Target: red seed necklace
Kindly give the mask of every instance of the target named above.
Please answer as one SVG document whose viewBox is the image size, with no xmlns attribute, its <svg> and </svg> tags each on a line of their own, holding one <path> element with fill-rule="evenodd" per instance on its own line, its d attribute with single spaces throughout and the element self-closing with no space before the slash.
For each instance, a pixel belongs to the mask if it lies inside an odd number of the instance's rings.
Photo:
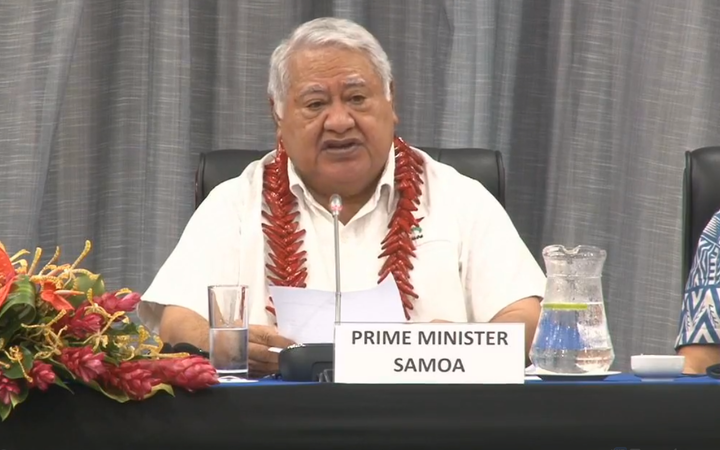
<svg viewBox="0 0 720 450">
<path fill-rule="evenodd" d="M 302 248 L 305 230 L 299 228 L 298 217 L 298 201 L 291 191 L 288 174 L 288 156 L 280 140 L 275 158 L 265 166 L 263 181 L 263 198 L 265 207 L 262 214 L 266 221 L 262 226 L 268 248 L 270 262 L 266 265 L 268 282 L 273 285 L 306 288 L 307 271 L 305 265 L 307 252 Z M 399 197 L 395 211 L 388 225 L 389 230 L 381 245 L 381 253 L 378 258 L 386 258 L 380 271 L 378 283 L 382 282 L 391 273 L 399 289 L 406 317 L 409 321 L 409 310 L 413 309 L 412 299 L 418 299 L 410 280 L 410 272 L 413 268 L 410 258 L 416 258 L 413 237 L 413 228 L 418 227 L 422 218 L 416 219 L 413 214 L 417 209 L 420 199 L 424 159 L 400 137 L 396 137 L 394 141 L 395 147 L 395 161 L 394 184 Z M 274 314 L 274 308 L 268 305 L 267 310 Z"/>
</svg>

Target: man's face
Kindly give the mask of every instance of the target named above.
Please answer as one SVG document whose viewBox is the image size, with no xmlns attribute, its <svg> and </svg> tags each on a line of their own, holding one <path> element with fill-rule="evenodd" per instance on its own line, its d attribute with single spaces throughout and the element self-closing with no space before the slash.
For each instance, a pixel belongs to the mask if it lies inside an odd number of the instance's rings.
<svg viewBox="0 0 720 450">
<path fill-rule="evenodd" d="M 386 98 L 383 83 L 369 59 L 361 52 L 340 48 L 327 47 L 302 50 L 293 55 L 289 63 L 289 86 L 282 113 L 282 118 L 278 119 L 278 135 L 282 139 L 289 157 L 304 182 L 314 194 L 327 198 L 336 192 L 347 199 L 372 192 L 387 161 L 397 122 L 393 102 Z"/>
</svg>

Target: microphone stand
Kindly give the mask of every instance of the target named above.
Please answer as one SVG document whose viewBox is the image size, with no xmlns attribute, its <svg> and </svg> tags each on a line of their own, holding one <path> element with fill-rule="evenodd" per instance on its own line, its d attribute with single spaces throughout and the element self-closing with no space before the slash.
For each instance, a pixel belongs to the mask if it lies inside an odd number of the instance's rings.
<svg viewBox="0 0 720 450">
<path fill-rule="evenodd" d="M 341 323 L 341 280 L 340 257 L 339 217 L 342 207 L 342 198 L 337 194 L 333 194 L 330 200 L 330 209 L 333 217 L 334 233 L 334 237 L 335 285 L 335 328 L 333 341 L 336 341 L 337 326 Z M 335 347 L 334 343 L 332 347 L 333 356 L 332 375 L 325 371 L 324 373 L 325 381 L 330 382 L 334 382 L 335 361 Z"/>
<path fill-rule="evenodd" d="M 338 194 L 334 194 L 330 200 L 330 208 L 333 216 L 334 234 L 334 244 L 335 278 L 335 322 L 337 326 L 341 321 L 341 283 L 340 260 L 340 249 L 339 226 L 339 214 L 342 209 L 342 199 Z"/>
</svg>

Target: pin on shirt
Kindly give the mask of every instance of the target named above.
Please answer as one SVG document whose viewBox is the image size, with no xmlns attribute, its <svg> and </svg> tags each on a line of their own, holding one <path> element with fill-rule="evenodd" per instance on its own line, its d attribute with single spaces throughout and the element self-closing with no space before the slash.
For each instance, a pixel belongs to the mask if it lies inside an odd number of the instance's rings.
<svg viewBox="0 0 720 450">
<path fill-rule="evenodd" d="M 423 236 L 422 232 L 422 228 L 419 226 L 413 226 L 411 230 L 412 235 L 411 240 L 416 241 L 422 238 Z"/>
</svg>

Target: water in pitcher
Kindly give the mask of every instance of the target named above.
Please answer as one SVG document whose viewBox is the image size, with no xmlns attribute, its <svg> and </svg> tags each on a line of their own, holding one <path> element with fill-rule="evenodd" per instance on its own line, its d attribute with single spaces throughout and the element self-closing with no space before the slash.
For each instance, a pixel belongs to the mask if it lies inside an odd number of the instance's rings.
<svg viewBox="0 0 720 450">
<path fill-rule="evenodd" d="M 547 278 L 547 285 L 540 318 L 529 357 L 537 369 L 562 374 L 573 374 L 605 372 L 609 370 L 614 360 L 614 352 L 607 323 L 602 290 L 601 274 L 606 256 L 605 250 L 590 246 L 580 246 L 570 249 L 560 246 L 549 246 L 542 252 L 546 262 Z"/>
<path fill-rule="evenodd" d="M 536 344 L 533 349 L 532 359 L 535 366 L 546 371 L 557 373 L 574 373 L 603 372 L 608 370 L 614 359 L 613 349 L 607 331 L 603 302 L 590 302 L 581 304 L 565 303 L 556 303 L 545 305 L 540 320 L 536 334 Z"/>
</svg>

